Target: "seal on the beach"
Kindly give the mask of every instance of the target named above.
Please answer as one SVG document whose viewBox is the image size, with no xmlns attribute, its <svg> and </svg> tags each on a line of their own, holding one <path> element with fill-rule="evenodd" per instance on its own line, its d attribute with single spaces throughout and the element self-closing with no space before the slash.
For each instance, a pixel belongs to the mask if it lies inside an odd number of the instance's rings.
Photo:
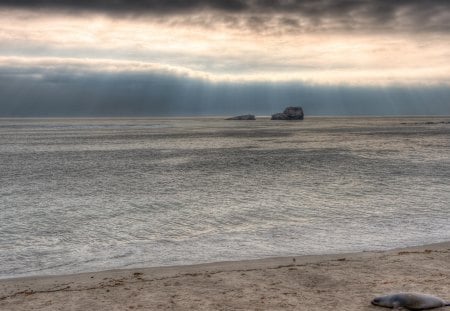
<svg viewBox="0 0 450 311">
<path fill-rule="evenodd" d="M 439 298 L 429 295 L 413 293 L 399 293 L 397 294 L 387 295 L 374 298 L 371 302 L 373 305 L 390 308 L 404 308 L 408 310 L 424 310 L 447 306 L 450 306 L 450 304 Z"/>
</svg>

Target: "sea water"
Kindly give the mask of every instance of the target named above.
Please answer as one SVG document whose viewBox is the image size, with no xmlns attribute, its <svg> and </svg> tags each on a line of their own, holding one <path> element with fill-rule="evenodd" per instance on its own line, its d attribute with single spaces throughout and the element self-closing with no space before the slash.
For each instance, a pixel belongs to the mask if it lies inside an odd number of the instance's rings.
<svg viewBox="0 0 450 311">
<path fill-rule="evenodd" d="M 308 118 L 301 122 L 271 121 L 267 118 L 251 121 L 226 121 L 221 118 L 125 119 L 0 119 L 0 277 L 61 274 L 119 268 L 176 265 L 282 256 L 377 250 L 450 240 L 450 124 L 443 122 L 450 118 L 330 118 Z"/>
</svg>

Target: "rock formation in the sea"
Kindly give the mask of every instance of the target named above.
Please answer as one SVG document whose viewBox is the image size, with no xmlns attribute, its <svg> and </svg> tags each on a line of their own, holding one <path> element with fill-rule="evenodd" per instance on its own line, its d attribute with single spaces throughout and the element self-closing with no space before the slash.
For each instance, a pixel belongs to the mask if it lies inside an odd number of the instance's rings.
<svg viewBox="0 0 450 311">
<path fill-rule="evenodd" d="M 256 120 L 255 115 L 247 114 L 249 115 L 242 115 L 229 118 L 225 119 L 228 120 Z"/>
<path fill-rule="evenodd" d="M 280 113 L 275 113 L 277 114 L 273 114 L 271 118 L 273 120 L 289 120 L 288 116 L 286 115 L 288 114 Z"/>
<path fill-rule="evenodd" d="M 272 115 L 271 119 L 274 120 L 303 120 L 304 118 L 304 113 L 302 107 L 288 107 L 282 112 L 284 113 L 277 113 Z"/>
<path fill-rule="evenodd" d="M 450 121 L 441 121 L 435 122 L 431 121 L 428 121 L 424 122 L 417 122 L 413 123 L 403 122 L 399 124 L 406 125 L 411 125 L 409 124 L 416 125 L 431 125 L 446 124 L 450 124 Z"/>
</svg>

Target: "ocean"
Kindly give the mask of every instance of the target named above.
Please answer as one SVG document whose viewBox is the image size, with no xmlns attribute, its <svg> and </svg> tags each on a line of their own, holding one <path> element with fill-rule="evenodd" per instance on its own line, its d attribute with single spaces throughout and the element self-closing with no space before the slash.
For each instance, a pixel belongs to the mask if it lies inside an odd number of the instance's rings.
<svg viewBox="0 0 450 311">
<path fill-rule="evenodd" d="M 255 121 L 226 121 L 221 118 L 160 118 L 0 119 L 0 278 L 62 274 L 122 268 L 177 265 L 283 256 L 378 250 L 450 240 L 450 130 L 449 117 L 359 118 L 310 117 L 301 122 L 277 121 L 261 118 Z"/>
</svg>

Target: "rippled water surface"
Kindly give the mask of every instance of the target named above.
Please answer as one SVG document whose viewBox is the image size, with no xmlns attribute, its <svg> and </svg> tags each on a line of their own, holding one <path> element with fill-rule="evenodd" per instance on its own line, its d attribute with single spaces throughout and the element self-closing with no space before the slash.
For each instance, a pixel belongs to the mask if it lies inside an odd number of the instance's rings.
<svg viewBox="0 0 450 311">
<path fill-rule="evenodd" d="M 309 118 L 302 122 L 271 121 L 263 118 L 256 121 L 225 121 L 220 118 L 171 119 L 0 119 L 0 277 L 70 273 L 128 267 L 172 265 L 292 255 L 370 250 L 450 240 L 450 124 L 440 123 L 444 118 Z"/>
</svg>

